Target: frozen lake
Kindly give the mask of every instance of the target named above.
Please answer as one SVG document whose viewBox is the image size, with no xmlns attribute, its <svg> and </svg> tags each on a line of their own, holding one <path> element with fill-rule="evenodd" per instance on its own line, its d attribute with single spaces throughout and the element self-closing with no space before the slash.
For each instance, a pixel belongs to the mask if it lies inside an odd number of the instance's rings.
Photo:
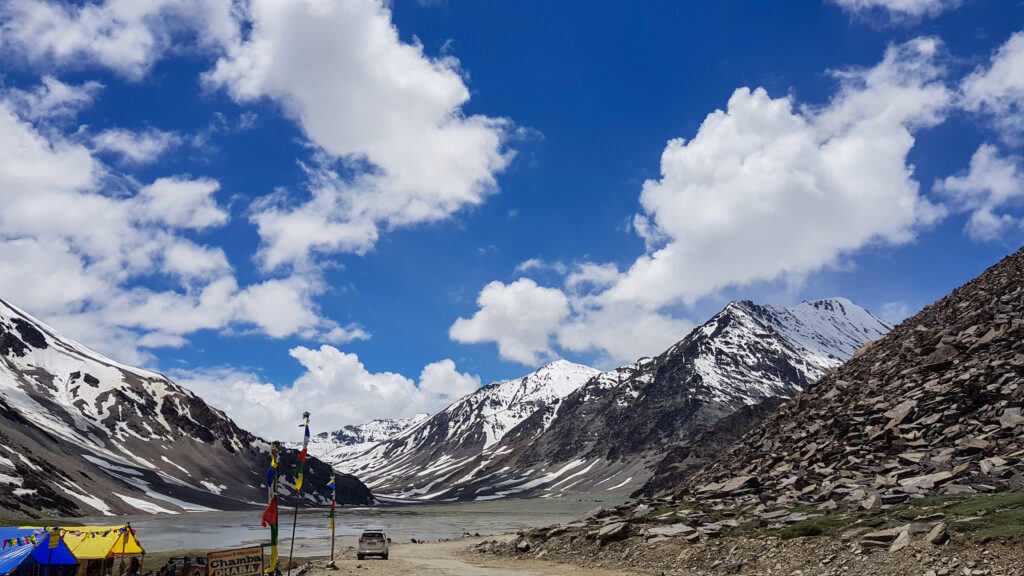
<svg viewBox="0 0 1024 576">
<path fill-rule="evenodd" d="M 586 494 L 544 499 L 506 499 L 481 502 L 392 505 L 373 507 L 338 507 L 336 521 L 337 545 L 341 548 L 355 544 L 358 534 L 365 528 L 383 528 L 397 542 L 407 542 L 412 538 L 429 541 L 462 536 L 463 532 L 496 535 L 524 528 L 571 522 L 597 506 L 615 506 L 629 498 L 625 492 L 608 492 L 604 494 Z M 269 530 L 260 526 L 262 510 L 240 512 L 198 512 L 176 515 L 101 517 L 75 520 L 82 523 L 112 525 L 128 520 L 138 532 L 138 538 L 148 553 L 188 549 L 214 550 L 239 547 L 269 541 Z M 299 509 L 295 540 L 295 556 L 327 555 L 330 549 L 328 509 Z M 279 550 L 286 557 L 291 540 L 293 510 L 282 508 L 280 513 Z"/>
</svg>

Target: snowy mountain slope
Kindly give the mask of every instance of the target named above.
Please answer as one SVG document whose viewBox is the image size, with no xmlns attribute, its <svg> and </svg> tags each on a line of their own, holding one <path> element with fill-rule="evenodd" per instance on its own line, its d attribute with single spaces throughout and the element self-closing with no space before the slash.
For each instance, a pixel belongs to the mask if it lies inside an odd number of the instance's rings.
<svg viewBox="0 0 1024 576">
<path fill-rule="evenodd" d="M 430 415 L 424 413 L 401 419 L 377 419 L 361 425 L 347 425 L 337 431 L 320 433 L 310 439 L 308 447 L 309 454 L 313 455 L 326 462 L 340 462 L 366 451 L 378 444 L 395 436 L 427 419 Z M 287 443 L 290 448 L 301 448 L 301 442 Z"/>
<path fill-rule="evenodd" d="M 550 421 L 562 400 L 600 372 L 596 369 L 561 360 L 551 363 L 520 379 L 493 383 L 478 389 L 442 411 L 362 453 L 332 462 L 339 469 L 359 476 L 375 491 L 400 497 L 430 497 L 435 487 L 441 487 L 474 475 L 474 470 L 483 468 L 498 453 L 497 446 L 505 435 L 528 419 L 536 423 L 533 433 L 540 434 Z"/>
<path fill-rule="evenodd" d="M 339 466 L 362 477 L 378 494 L 421 499 L 487 499 L 515 494 L 556 495 L 569 491 L 636 488 L 649 477 L 669 448 L 679 442 L 696 437 L 722 417 L 771 397 L 789 398 L 853 355 L 862 345 L 885 334 L 891 327 L 847 299 L 837 298 L 804 303 L 792 308 L 734 302 L 661 355 L 602 373 L 564 362 L 549 366 L 518 381 L 492 384 L 457 402 L 443 412 L 364 453 L 338 462 Z M 575 371 L 571 384 L 560 388 L 556 403 L 524 403 L 525 409 L 508 409 L 517 382 L 534 382 L 553 369 Z M 500 433 L 487 431 L 500 422 Z"/>
<path fill-rule="evenodd" d="M 244 507 L 265 497 L 259 482 L 268 460 L 268 444 L 238 427 L 221 412 L 207 405 L 202 399 L 159 374 L 119 364 L 67 338 L 22 311 L 0 299 L 0 508 L 30 515 L 63 515 L 156 512 Z M 339 490 L 361 502 L 370 499 L 365 487 L 353 478 L 341 480 Z M 326 478 L 331 469 L 319 461 L 307 466 Z M 323 503 L 329 496 L 311 491 L 306 494 L 310 502 Z M 295 455 L 285 454 L 283 466 Z"/>
<path fill-rule="evenodd" d="M 739 402 L 750 406 L 769 396 L 791 396 L 849 358 L 865 343 L 883 336 L 891 327 L 844 297 L 802 303 L 796 307 L 762 306 L 748 301 L 732 302 L 721 312 L 658 358 L 682 355 L 692 362 L 693 375 L 700 380 L 694 391 L 706 399 L 731 404 Z M 690 374 L 678 374 L 689 380 Z"/>
</svg>

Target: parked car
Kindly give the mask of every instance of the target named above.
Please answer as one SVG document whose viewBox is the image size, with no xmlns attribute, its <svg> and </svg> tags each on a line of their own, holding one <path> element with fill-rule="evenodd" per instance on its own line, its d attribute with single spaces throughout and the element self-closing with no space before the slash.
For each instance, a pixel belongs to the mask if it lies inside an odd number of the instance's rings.
<svg viewBox="0 0 1024 576">
<path fill-rule="evenodd" d="M 368 556 L 379 556 L 383 559 L 388 559 L 389 555 L 389 547 L 391 540 L 384 530 L 378 530 L 364 530 L 359 539 L 359 543 L 357 551 L 357 558 L 361 560 Z"/>
<path fill-rule="evenodd" d="M 207 558 L 204 556 L 180 556 L 169 558 L 167 563 L 161 571 L 164 576 L 206 576 L 207 572 Z"/>
</svg>

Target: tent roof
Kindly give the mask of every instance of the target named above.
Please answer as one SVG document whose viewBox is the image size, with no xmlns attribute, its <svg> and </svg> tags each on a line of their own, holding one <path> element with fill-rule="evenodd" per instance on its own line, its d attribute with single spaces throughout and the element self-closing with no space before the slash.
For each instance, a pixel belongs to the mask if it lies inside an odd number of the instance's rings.
<svg viewBox="0 0 1024 576">
<path fill-rule="evenodd" d="M 35 535 L 37 543 L 27 545 L 23 544 L 14 546 L 8 545 L 0 551 L 0 576 L 7 574 L 19 566 L 31 556 L 38 564 L 67 565 L 74 565 L 78 563 L 63 539 L 51 552 L 49 548 L 50 533 L 42 529 L 0 527 L 0 541 L 7 541 L 13 539 L 30 537 Z"/>
<path fill-rule="evenodd" d="M 119 554 L 137 554 L 145 553 L 135 535 L 124 525 L 116 526 L 82 526 L 65 528 L 63 539 L 78 560 L 100 559 Z"/>
</svg>

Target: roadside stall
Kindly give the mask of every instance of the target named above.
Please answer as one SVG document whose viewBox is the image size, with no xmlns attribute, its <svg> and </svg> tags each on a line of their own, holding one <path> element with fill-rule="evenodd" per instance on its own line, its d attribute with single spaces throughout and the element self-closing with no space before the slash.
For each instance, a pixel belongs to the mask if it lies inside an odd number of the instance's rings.
<svg viewBox="0 0 1024 576">
<path fill-rule="evenodd" d="M 45 529 L 33 528 L 0 527 L 0 576 L 76 576 L 78 562 L 65 542 L 58 535 L 54 540 L 51 548 L 51 532 Z"/>
<path fill-rule="evenodd" d="M 146 553 L 136 537 L 136 531 L 128 524 L 120 526 L 84 526 L 65 529 L 63 536 L 64 540 L 79 563 L 77 576 L 98 576 L 130 574 L 138 572 Z M 115 557 L 120 557 L 118 561 L 115 566 Z"/>
</svg>

